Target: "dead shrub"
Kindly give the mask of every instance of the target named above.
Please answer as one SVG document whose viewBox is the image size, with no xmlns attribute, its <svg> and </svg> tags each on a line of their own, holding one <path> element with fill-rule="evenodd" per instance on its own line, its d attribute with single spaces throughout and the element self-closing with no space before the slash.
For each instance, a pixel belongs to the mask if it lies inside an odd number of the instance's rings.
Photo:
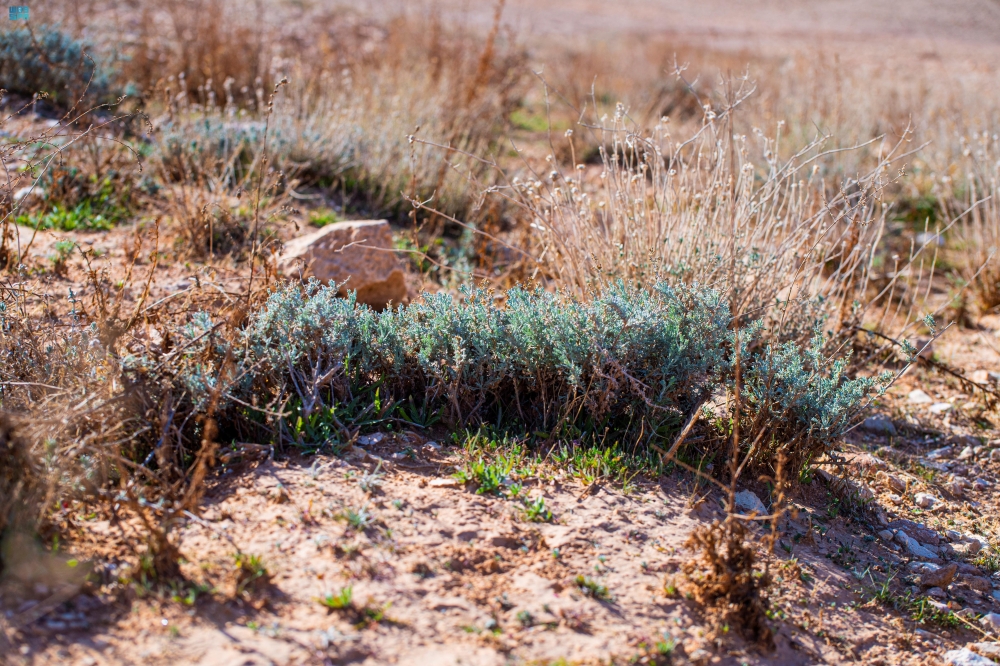
<svg viewBox="0 0 1000 666">
<path fill-rule="evenodd" d="M 686 548 L 694 552 L 695 556 L 687 559 L 681 566 L 687 580 L 685 591 L 697 602 L 719 613 L 720 621 L 737 628 L 750 640 L 768 649 L 773 648 L 773 633 L 767 622 L 768 599 L 767 591 L 773 581 L 768 570 L 759 571 L 755 568 L 756 556 L 747 528 L 742 522 L 733 519 L 696 527 L 685 544 Z"/>
</svg>

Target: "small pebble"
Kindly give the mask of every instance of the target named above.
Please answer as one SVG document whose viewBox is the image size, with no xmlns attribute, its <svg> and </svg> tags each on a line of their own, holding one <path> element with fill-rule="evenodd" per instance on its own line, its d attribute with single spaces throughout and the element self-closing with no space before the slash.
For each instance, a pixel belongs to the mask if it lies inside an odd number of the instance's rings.
<svg viewBox="0 0 1000 666">
<path fill-rule="evenodd" d="M 971 644 L 969 646 L 973 651 L 982 656 L 996 660 L 996 659 L 1000 659 L 1000 644 L 993 642 L 980 642 Z"/>
<path fill-rule="evenodd" d="M 989 612 L 980 619 L 979 624 L 991 631 L 995 633 L 1000 631 L 1000 614 Z"/>
<path fill-rule="evenodd" d="M 737 508 L 747 513 L 756 513 L 757 515 L 764 516 L 768 513 L 766 508 L 760 499 L 751 491 L 747 490 L 743 490 L 735 494 L 735 503 Z"/>
<path fill-rule="evenodd" d="M 987 658 L 979 655 L 966 648 L 962 648 L 958 650 L 952 650 L 945 653 L 944 658 L 944 663 L 947 666 L 994 666 L 994 662 Z"/>
<path fill-rule="evenodd" d="M 927 393 L 919 389 L 911 391 L 908 395 L 908 401 L 912 404 L 929 404 L 933 402 L 933 400 Z"/>
<path fill-rule="evenodd" d="M 357 444 L 360 446 L 370 446 L 379 444 L 385 437 L 385 433 L 372 433 L 374 434 L 362 436 L 357 439 Z"/>
<path fill-rule="evenodd" d="M 915 501 L 918 506 L 925 509 L 930 509 L 940 502 L 940 499 L 928 493 L 917 493 L 915 496 Z"/>
<path fill-rule="evenodd" d="M 969 541 L 971 542 L 953 544 L 951 547 L 954 552 L 960 555 L 976 555 L 981 549 L 981 545 L 976 541 Z"/>
<path fill-rule="evenodd" d="M 946 446 L 929 452 L 926 456 L 929 459 L 934 460 L 951 457 L 953 453 L 953 448 L 950 446 Z"/>
<path fill-rule="evenodd" d="M 950 403 L 944 402 L 939 402 L 931 405 L 928 409 L 931 413 L 937 415 L 945 413 L 953 409 L 954 405 Z"/>
<path fill-rule="evenodd" d="M 898 434 L 896 428 L 892 420 L 885 416 L 877 414 L 866 418 L 861 427 L 865 430 L 874 434 L 885 435 L 894 437 Z"/>
</svg>

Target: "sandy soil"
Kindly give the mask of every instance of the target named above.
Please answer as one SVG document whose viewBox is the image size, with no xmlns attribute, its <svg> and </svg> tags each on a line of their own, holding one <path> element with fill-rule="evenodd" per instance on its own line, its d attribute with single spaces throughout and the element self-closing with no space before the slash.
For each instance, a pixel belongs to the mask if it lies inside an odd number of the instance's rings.
<svg viewBox="0 0 1000 666">
<path fill-rule="evenodd" d="M 805 46 L 812 48 L 825 44 L 837 44 L 847 51 L 861 44 L 867 51 L 907 49 L 904 55 L 913 56 L 912 46 L 921 46 L 916 53 L 934 51 L 966 55 L 978 53 L 985 62 L 1000 45 L 1000 4 L 994 0 L 955 0 L 947 3 L 922 0 L 901 3 L 888 0 L 752 0 L 738 3 L 731 0 L 548 0 L 541 2 L 507 0 L 504 18 L 522 34 L 544 37 L 581 35 L 590 40 L 601 40 L 624 33 L 678 37 L 731 47 L 776 50 Z M 471 3 L 466 0 L 438 0 L 420 3 L 402 3 L 397 0 L 377 0 L 373 5 L 389 14 L 403 8 L 418 12 L 441 7 L 446 15 L 471 22 L 487 24 L 492 18 L 493 3 Z"/>
<path fill-rule="evenodd" d="M 771 593 L 775 651 L 758 651 L 670 586 L 685 587 L 677 567 L 694 554 L 682 546 L 693 527 L 721 518 L 721 496 L 683 474 L 639 481 L 628 493 L 608 482 L 585 487 L 558 469 L 525 483 L 524 494 L 543 497 L 554 515 L 551 522 L 527 522 L 519 501 L 477 494 L 451 477 L 462 452 L 416 431 L 369 437 L 343 458 L 251 459 L 217 472 L 198 518 L 190 517 L 177 531 L 187 582 L 168 587 L 119 580 L 134 555 L 128 546 L 133 525 L 66 506 L 62 516 L 73 527 L 65 555 L 39 573 L 38 562 L 54 557 L 25 547 L 28 561 L 11 569 L 36 572 L 14 585 L 8 575 L 0 600 L 13 648 L 8 660 L 26 664 L 386 664 L 625 663 L 644 654 L 643 647 L 668 638 L 676 642 L 676 663 L 753 664 L 871 663 L 938 664 L 945 651 L 985 639 L 976 617 L 1000 609 L 992 591 L 1000 582 L 968 552 L 969 534 L 996 544 L 1000 463 L 991 460 L 995 418 L 944 376 L 917 370 L 905 377 L 879 409 L 896 423 L 896 438 L 857 429 L 846 447 L 855 457 L 842 471 L 851 490 L 821 474 L 793 494 L 796 515 L 780 522 L 780 540 L 773 556 L 757 548 L 777 578 Z M 948 331 L 935 347 L 939 358 L 971 368 L 1000 371 L 995 345 L 1000 318 L 986 318 L 983 331 Z M 927 590 L 916 585 L 920 562 L 958 564 L 956 579 L 932 603 L 959 613 L 950 626 L 924 618 L 898 601 Z M 233 556 L 237 551 L 261 557 L 270 579 L 237 591 Z M 68 557 L 96 562 L 94 582 L 53 581 L 52 571 Z M 901 530 L 937 553 L 916 558 L 883 530 Z M 918 387 L 952 408 L 940 413 L 912 401 L 908 393 Z M 351 586 L 352 610 L 330 610 L 319 601 Z M 609 599 L 588 597 L 575 581 L 584 575 L 608 589 Z M 916 506 L 915 496 L 926 491 L 940 500 L 931 511 Z M 352 528 L 345 516 L 363 510 L 370 515 L 367 526 Z M 866 512 L 849 499 L 856 492 L 875 496 Z M 382 473 L 378 489 L 366 491 L 361 480 Z M 888 578 L 892 596 L 878 602 L 874 595 Z M 749 487 L 769 502 L 765 487 L 751 482 Z M 951 444 L 951 452 L 933 457 L 929 452 Z M 984 449 L 960 455 L 965 446 L 984 445 Z"/>
</svg>

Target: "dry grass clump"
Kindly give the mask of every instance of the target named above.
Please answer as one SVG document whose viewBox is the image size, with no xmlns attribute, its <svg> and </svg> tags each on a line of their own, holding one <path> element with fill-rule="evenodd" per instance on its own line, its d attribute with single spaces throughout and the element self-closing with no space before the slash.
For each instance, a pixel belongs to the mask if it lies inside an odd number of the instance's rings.
<svg viewBox="0 0 1000 666">
<path fill-rule="evenodd" d="M 434 14 L 377 21 L 340 8 L 283 7 L 271 13 L 249 12 L 241 0 L 198 0 L 166 3 L 111 3 L 88 28 L 99 48 L 121 52 L 115 63 L 118 88 L 132 90 L 156 116 L 161 108 L 172 114 L 155 123 L 183 138 L 211 144 L 229 143 L 258 131 L 268 110 L 270 90 L 285 77 L 290 81 L 283 98 L 276 101 L 270 132 L 273 142 L 271 165 L 278 171 L 296 172 L 302 183 L 336 193 L 342 207 L 405 220 L 410 207 L 405 198 L 431 200 L 444 211 L 472 222 L 498 217 L 495 211 L 480 211 L 475 191 L 466 187 L 466 176 L 488 179 L 488 170 L 474 160 L 465 160 L 460 151 L 479 153 L 495 148 L 523 91 L 525 55 L 500 24 L 503 3 L 499 3 L 493 28 L 485 37 L 449 24 Z M 429 150 L 406 140 L 413 133 L 449 148 L 445 151 Z M 444 219 L 437 218 L 428 236 L 441 233 Z M 70 15 L 72 8 L 47 9 L 54 16 Z M 167 155 L 176 163 L 178 146 L 168 146 Z M 120 44 L 123 29 L 130 37 Z"/>
<path fill-rule="evenodd" d="M 273 103 L 286 80 L 282 80 L 271 92 L 264 116 L 261 120 L 238 119 L 233 106 L 195 107 L 185 102 L 168 101 L 168 116 L 159 120 L 153 135 L 157 144 L 151 159 L 152 169 L 163 185 L 155 210 L 165 212 L 177 227 L 176 249 L 179 255 L 207 259 L 222 255 L 234 255 L 239 260 L 261 236 L 272 237 L 271 223 L 291 210 L 290 194 L 296 185 L 294 171 L 287 173 L 274 165 L 286 162 L 281 152 L 280 136 L 275 138 Z"/>
<path fill-rule="evenodd" d="M 949 251 L 946 256 L 954 266 L 963 281 L 971 286 L 980 310 L 986 312 L 994 311 L 1000 304 L 1000 263 L 997 256 L 1000 244 L 1000 144 L 997 135 L 983 131 L 974 133 L 963 152 L 965 158 L 954 176 L 946 179 L 942 186 L 956 192 L 951 196 L 941 196 L 944 213 L 958 220 L 949 235 Z"/>
<path fill-rule="evenodd" d="M 865 176 L 830 182 L 823 175 L 836 150 L 824 151 L 825 136 L 806 144 L 789 159 L 778 158 L 780 136 L 770 138 L 757 128 L 750 137 L 734 133 L 733 115 L 749 93 L 748 87 L 734 91 L 727 107 L 705 110 L 703 124 L 691 135 L 674 135 L 669 117 L 648 131 L 632 122 L 624 106 L 594 126 L 601 136 L 601 163 L 596 172 L 583 164 L 563 164 L 550 158 L 550 172 L 510 179 L 510 187 L 493 191 L 510 199 L 531 223 L 525 242 L 534 260 L 534 274 L 583 295 L 610 280 L 623 279 L 641 285 L 661 278 L 673 282 L 708 285 L 726 295 L 734 314 L 754 319 L 764 317 L 777 337 L 806 339 L 821 320 L 853 317 L 853 301 L 864 302 L 871 258 L 885 218 L 879 195 L 893 176 L 890 170 L 898 145 L 882 144 L 880 158 Z"/>
</svg>

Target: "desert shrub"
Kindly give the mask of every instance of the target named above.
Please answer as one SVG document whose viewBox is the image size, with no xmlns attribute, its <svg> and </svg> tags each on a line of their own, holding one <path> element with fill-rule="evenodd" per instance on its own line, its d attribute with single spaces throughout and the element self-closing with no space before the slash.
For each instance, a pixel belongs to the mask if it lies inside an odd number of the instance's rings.
<svg viewBox="0 0 1000 666">
<path fill-rule="evenodd" d="M 249 243 L 271 235 L 270 224 L 285 208 L 288 184 L 294 185 L 294 165 L 289 164 L 284 146 L 287 137 L 273 126 L 275 119 L 269 112 L 263 119 L 235 119 L 235 110 L 212 107 L 197 110 L 188 105 L 180 105 L 158 129 L 150 157 L 152 170 L 164 185 L 158 194 L 158 203 L 171 219 L 179 232 L 177 246 L 178 255 L 201 258 L 230 254 L 240 257 Z"/>
<path fill-rule="evenodd" d="M 736 363 L 728 308 L 711 289 L 661 286 L 646 291 L 615 284 L 588 302 L 542 291 L 510 290 L 502 306 L 489 291 L 467 291 L 460 302 L 446 295 L 426 296 L 423 302 L 380 313 L 337 296 L 337 289 L 312 283 L 303 289 L 288 286 L 273 293 L 236 338 L 222 333 L 226 326 L 202 312 L 170 335 L 185 353 L 168 364 L 149 354 L 131 354 L 122 362 L 129 386 L 147 388 L 152 403 L 171 393 L 175 410 L 203 413 L 212 405 L 222 438 L 250 437 L 312 448 L 346 445 L 361 429 L 390 421 L 393 403 L 412 395 L 423 395 L 422 410 L 443 415 L 453 425 L 495 424 L 562 435 L 565 430 L 647 433 L 645 441 L 670 441 L 680 422 L 713 392 L 734 389 Z M 772 465 L 779 457 L 796 464 L 831 447 L 856 420 L 869 399 L 885 390 L 893 376 L 847 378 L 845 359 L 824 358 L 819 336 L 807 350 L 790 343 L 749 345 L 753 333 L 744 336 L 740 360 L 743 402 L 740 414 L 743 452 L 756 468 Z M 197 439 L 193 431 L 179 429 L 180 440 Z M 712 439 L 724 449 L 726 436 Z"/>
<path fill-rule="evenodd" d="M 799 469 L 804 461 L 830 450 L 857 419 L 874 397 L 882 395 L 896 377 L 891 370 L 874 377 L 847 378 L 848 358 L 828 359 L 824 357 L 825 340 L 821 331 L 817 330 L 810 345 L 804 349 L 792 343 L 767 343 L 757 353 L 750 355 L 742 377 L 745 411 L 741 413 L 741 426 L 744 430 L 746 454 L 756 466 L 782 459 L 794 469 Z"/>
<path fill-rule="evenodd" d="M 274 293 L 244 333 L 253 359 L 264 373 L 300 373 L 305 377 L 329 377 L 326 391 L 345 396 L 354 387 L 377 382 L 389 396 L 423 394 L 446 409 L 453 423 L 516 418 L 534 427 L 551 429 L 576 418 L 598 422 L 647 414 L 658 422 L 675 415 L 701 394 L 722 369 L 729 311 L 712 290 L 661 287 L 647 291 L 616 285 L 589 303 L 541 291 L 509 290 L 504 308 L 495 304 L 493 293 L 467 290 L 461 302 L 447 295 L 426 295 L 423 302 L 382 314 L 335 297 L 336 289 L 312 284 L 303 291 L 287 288 Z"/>
<path fill-rule="evenodd" d="M 153 357 L 133 354 L 124 361 L 130 384 L 166 387 L 184 397 L 192 411 L 217 408 L 223 435 L 253 430 L 280 443 L 318 447 L 348 443 L 365 424 L 384 423 L 395 401 L 422 394 L 424 412 L 443 414 L 452 425 L 499 424 L 560 435 L 569 427 L 597 432 L 609 428 L 669 440 L 680 422 L 713 392 L 734 389 L 737 364 L 729 310 L 716 291 L 701 287 L 630 288 L 618 282 L 586 301 L 560 294 L 514 288 L 502 296 L 483 290 L 466 290 L 461 301 L 445 294 L 425 295 L 423 301 L 381 313 L 336 296 L 338 288 L 312 282 L 303 288 L 288 286 L 275 290 L 240 332 L 238 344 L 215 332 L 222 325 L 203 312 L 173 335 L 185 350 L 185 361 L 164 366 Z M 757 323 L 743 335 L 739 363 L 742 373 L 744 442 L 755 466 L 772 464 L 777 456 L 799 460 L 831 446 L 854 423 L 866 401 L 887 388 L 892 376 L 847 378 L 845 360 L 824 358 L 820 336 L 805 351 L 792 343 L 750 345 Z M 265 412 L 284 414 L 280 419 L 259 420 Z"/>
<path fill-rule="evenodd" d="M 850 332 L 871 310 L 870 285 L 875 249 L 884 227 L 886 211 L 879 198 L 892 177 L 893 160 L 902 145 L 883 142 L 879 156 L 860 177 L 845 178 L 838 173 L 823 135 L 799 147 L 790 158 L 779 158 L 780 133 L 770 137 L 757 127 L 748 136 L 735 132 L 739 114 L 753 87 L 743 79 L 729 82 L 724 104 L 705 105 L 700 126 L 676 128 L 667 117 L 650 128 L 636 123 L 620 103 L 613 117 L 604 116 L 579 126 L 580 133 L 597 132 L 600 164 L 569 163 L 550 153 L 548 172 L 529 176 L 505 175 L 507 186 L 486 188 L 483 196 L 502 199 L 519 211 L 527 227 L 516 241 L 528 256 L 529 274 L 583 297 L 615 279 L 633 283 L 707 284 L 720 292 L 741 324 L 760 318 L 770 339 L 806 345 L 817 322 L 839 332 Z M 916 265 L 922 257 L 918 249 L 904 263 L 915 270 L 898 271 L 893 283 L 902 275 L 921 277 Z M 904 314 L 902 327 L 914 320 Z M 576 136 L 567 130 L 568 142 Z"/>
<path fill-rule="evenodd" d="M 86 43 L 74 39 L 52 26 L 42 26 L 35 31 L 27 28 L 20 28 L 0 32 L 0 78 L 3 82 L 3 88 L 10 92 L 29 97 L 37 93 L 47 93 L 51 101 L 60 106 L 73 106 L 86 89 L 88 100 L 99 102 L 109 101 L 113 94 L 110 74 L 107 69 L 98 67 Z"/>
</svg>

